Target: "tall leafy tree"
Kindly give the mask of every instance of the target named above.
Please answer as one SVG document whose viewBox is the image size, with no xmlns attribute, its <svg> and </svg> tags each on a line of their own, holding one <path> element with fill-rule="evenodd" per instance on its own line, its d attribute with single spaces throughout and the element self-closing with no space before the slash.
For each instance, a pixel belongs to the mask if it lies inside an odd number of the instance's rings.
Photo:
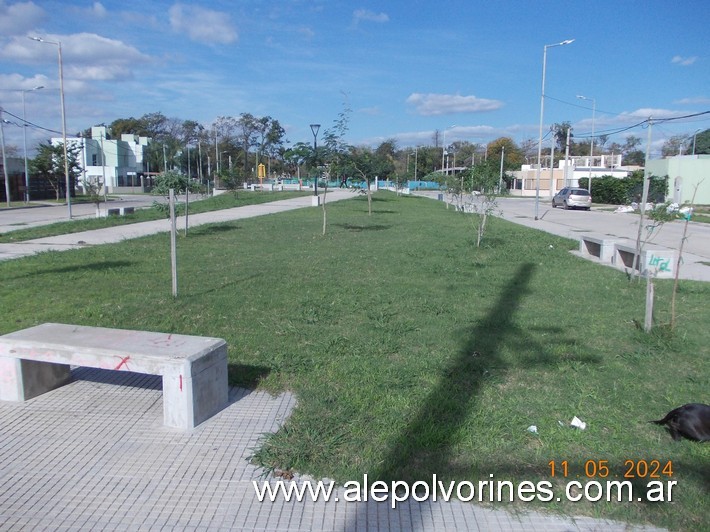
<svg viewBox="0 0 710 532">
<path fill-rule="evenodd" d="M 278 120 L 265 116 L 266 124 L 262 135 L 260 149 L 267 157 L 267 175 L 271 174 L 271 167 L 272 161 L 278 157 L 279 153 L 283 153 L 285 131 Z"/>
<path fill-rule="evenodd" d="M 511 138 L 507 137 L 501 137 L 492 141 L 488 145 L 488 155 L 486 162 L 491 161 L 494 167 L 500 168 L 501 156 L 503 159 L 504 169 L 519 169 L 524 160 L 524 156 L 523 152 Z"/>
<path fill-rule="evenodd" d="M 237 138 L 244 153 L 243 169 L 246 176 L 248 172 L 248 156 L 250 148 L 256 144 L 258 132 L 260 131 L 261 123 L 255 116 L 250 113 L 241 113 L 239 118 L 236 123 L 237 129 Z"/>
<path fill-rule="evenodd" d="M 569 121 L 565 121 L 565 122 L 553 124 L 552 128 L 556 143 L 557 149 L 559 151 L 564 152 L 566 148 L 567 136 L 568 129 L 570 132 L 570 143 L 572 144 L 572 140 L 573 136 L 571 123 Z"/>
<path fill-rule="evenodd" d="M 38 144 L 36 157 L 30 161 L 30 169 L 33 175 L 45 180 L 52 188 L 55 192 L 57 201 L 65 192 L 66 180 L 64 160 L 64 146 L 62 142 L 54 145 L 48 142 Z M 69 174 L 70 187 L 70 191 L 74 190 L 75 184 L 81 173 L 81 167 L 79 161 L 79 156 L 81 151 L 81 147 L 73 143 L 67 145 L 67 158 Z"/>
<path fill-rule="evenodd" d="M 285 151 L 283 157 L 290 175 L 300 177 L 300 167 L 305 164 L 309 157 L 312 151 L 312 149 L 310 145 L 304 142 L 299 142 Z"/>
<path fill-rule="evenodd" d="M 152 137 L 153 132 L 148 130 L 146 120 L 142 118 L 137 118 L 132 117 L 128 118 L 121 118 L 113 121 L 108 128 L 112 135 L 119 139 L 122 134 L 132 134 L 141 136 Z"/>
<path fill-rule="evenodd" d="M 700 132 L 695 135 L 695 154 L 710 154 L 710 129 L 707 129 L 701 132 Z"/>
<path fill-rule="evenodd" d="M 688 144 L 688 137 L 684 134 L 672 136 L 665 141 L 662 147 L 661 151 L 663 157 L 667 157 L 682 154 L 684 150 Z M 692 137 L 690 140 L 692 144 Z"/>
</svg>

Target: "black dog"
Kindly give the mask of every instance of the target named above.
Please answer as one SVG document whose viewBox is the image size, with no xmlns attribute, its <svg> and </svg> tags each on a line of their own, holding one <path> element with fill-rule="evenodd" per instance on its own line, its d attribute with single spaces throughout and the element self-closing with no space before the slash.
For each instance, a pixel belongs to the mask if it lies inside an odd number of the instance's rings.
<svg viewBox="0 0 710 532">
<path fill-rule="evenodd" d="M 696 441 L 710 441 L 710 405 L 695 403 L 690 403 L 672 410 L 662 419 L 651 422 L 660 425 L 666 425 L 670 433 L 674 440 L 679 440 L 683 437 Z"/>
</svg>

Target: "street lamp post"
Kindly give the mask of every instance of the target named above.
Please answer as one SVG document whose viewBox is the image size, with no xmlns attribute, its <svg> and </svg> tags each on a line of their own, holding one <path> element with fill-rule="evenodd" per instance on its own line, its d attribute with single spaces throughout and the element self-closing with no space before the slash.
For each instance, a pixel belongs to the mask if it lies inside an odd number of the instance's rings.
<svg viewBox="0 0 710 532">
<path fill-rule="evenodd" d="M 0 106 L 0 143 L 5 187 L 6 199 L 8 209 L 11 205 L 10 196 L 9 175 L 8 175 L 6 155 L 5 147 L 4 134 L 4 129 L 3 125 L 6 121 L 2 117 L 2 113 L 3 109 Z"/>
<path fill-rule="evenodd" d="M 551 47 L 566 45 L 572 43 L 575 39 L 569 39 L 558 43 L 544 46 L 543 60 L 542 81 L 541 102 L 540 111 L 539 135 L 537 165 L 536 181 L 535 220 L 538 220 L 539 206 L 540 184 L 542 149 L 542 139 L 543 123 L 544 109 L 545 89 L 546 63 L 547 49 Z"/>
<path fill-rule="evenodd" d="M 446 141 L 446 133 L 448 129 L 451 129 L 457 127 L 456 125 L 452 125 L 443 130 L 443 134 L 442 157 L 442 174 L 444 174 L 446 168 L 446 175 L 448 175 L 448 164 L 447 164 L 445 169 L 445 158 L 448 154 L 447 152 Z"/>
<path fill-rule="evenodd" d="M 30 189 L 29 176 L 28 163 L 27 150 L 26 131 L 27 127 L 25 99 L 25 93 L 43 89 L 45 86 L 38 86 L 30 89 L 21 90 L 23 111 L 23 141 L 24 159 L 25 181 L 25 202 L 29 204 L 30 198 Z"/>
<path fill-rule="evenodd" d="M 591 195 L 592 181 L 592 173 L 593 151 L 594 142 L 595 124 L 595 118 L 596 100 L 593 98 L 589 98 L 582 95 L 577 95 L 577 98 L 583 100 L 592 101 L 592 129 L 590 145 L 590 160 L 589 169 L 588 190 Z"/>
<path fill-rule="evenodd" d="M 414 175 L 414 180 L 417 181 L 418 171 L 418 146 L 415 146 L 415 156 Z"/>
<path fill-rule="evenodd" d="M 317 161 L 316 157 L 317 153 L 317 135 L 320 128 L 320 124 L 310 124 L 311 131 L 314 137 L 314 142 L 313 146 L 314 152 L 314 163 L 317 169 Z M 318 195 L 317 185 L 318 181 L 317 171 L 314 178 L 314 196 L 317 197 Z"/>
<path fill-rule="evenodd" d="M 61 42 L 57 41 L 50 41 L 37 37 L 29 37 L 30 39 L 44 43 L 58 46 L 59 79 L 60 83 L 60 98 L 61 106 L 62 128 L 64 159 L 65 180 L 66 194 L 66 199 L 68 211 L 68 216 L 71 220 L 72 214 L 70 184 L 67 149 L 66 126 L 65 106 L 63 82 L 63 67 Z"/>
<path fill-rule="evenodd" d="M 442 152 L 442 160 L 441 167 L 442 177 L 444 174 L 445 165 L 446 145 L 446 128 L 443 133 Z"/>
</svg>

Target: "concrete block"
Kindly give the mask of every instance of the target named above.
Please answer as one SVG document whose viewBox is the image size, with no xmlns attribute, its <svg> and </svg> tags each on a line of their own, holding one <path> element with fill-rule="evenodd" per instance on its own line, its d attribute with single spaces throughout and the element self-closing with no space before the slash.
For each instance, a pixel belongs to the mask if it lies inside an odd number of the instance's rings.
<svg viewBox="0 0 710 532">
<path fill-rule="evenodd" d="M 313 207 L 318 207 L 320 204 L 320 196 L 314 196 L 311 196 L 311 202 Z"/>
<path fill-rule="evenodd" d="M 223 339 L 183 335 L 48 323 L 6 335 L 0 337 L 0 400 L 24 401 L 62 385 L 70 380 L 69 365 L 160 375 L 163 380 L 163 405 L 165 425 L 186 430 L 192 429 L 228 405 L 227 361 L 227 345 Z"/>
<path fill-rule="evenodd" d="M 71 380 L 70 366 L 65 364 L 45 363 L 14 358 L 0 357 L 0 400 L 7 401 L 25 401 L 64 385 Z"/>
<path fill-rule="evenodd" d="M 671 249 L 652 248 L 642 249 L 640 255 L 640 260 L 636 260 L 636 250 L 634 246 L 615 243 L 614 263 L 616 267 L 623 269 L 634 269 L 644 276 L 649 275 L 655 278 L 673 278 L 676 261 L 676 251 Z"/>
<path fill-rule="evenodd" d="M 607 263 L 613 263 L 615 252 L 615 245 L 617 241 L 613 239 L 588 235 L 583 235 L 580 239 L 580 244 L 579 251 L 582 256 L 589 256 L 598 258 L 601 261 Z"/>
</svg>

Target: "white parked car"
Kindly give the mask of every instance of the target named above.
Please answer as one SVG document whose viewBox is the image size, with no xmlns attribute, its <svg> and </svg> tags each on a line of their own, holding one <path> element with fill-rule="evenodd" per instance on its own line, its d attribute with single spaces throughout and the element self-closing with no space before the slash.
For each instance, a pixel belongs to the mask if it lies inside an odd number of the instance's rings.
<svg viewBox="0 0 710 532">
<path fill-rule="evenodd" d="M 592 199 L 588 190 L 580 188 L 565 187 L 554 196 L 552 200 L 552 207 L 554 208 L 560 205 L 567 209 L 581 208 L 588 211 L 591 207 Z"/>
</svg>

